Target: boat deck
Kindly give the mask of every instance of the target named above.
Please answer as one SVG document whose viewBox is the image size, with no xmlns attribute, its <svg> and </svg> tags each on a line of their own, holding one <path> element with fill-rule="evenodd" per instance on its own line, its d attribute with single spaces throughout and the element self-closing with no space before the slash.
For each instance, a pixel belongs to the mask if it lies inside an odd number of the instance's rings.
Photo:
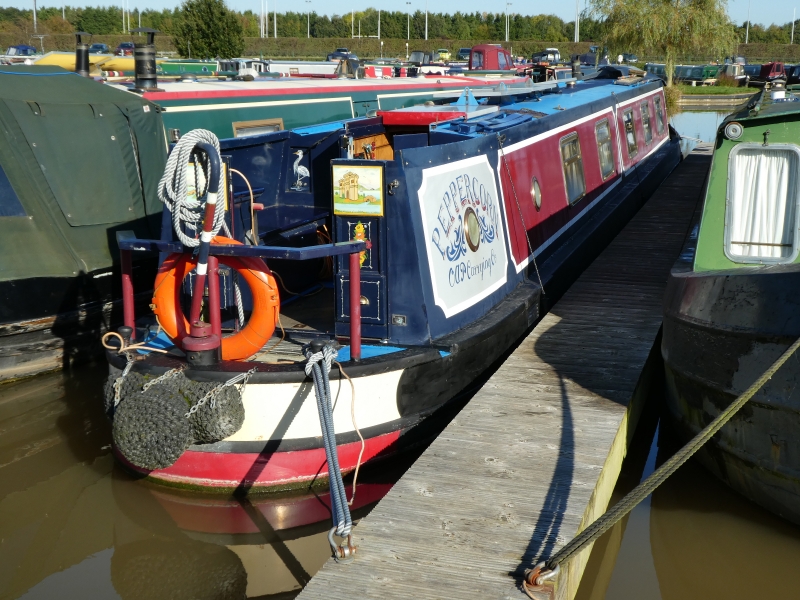
<svg viewBox="0 0 800 600">
<path fill-rule="evenodd" d="M 523 598 L 521 574 L 539 558 L 550 556 L 606 509 L 645 398 L 648 376 L 661 364 L 655 343 L 662 319 L 662 300 L 669 271 L 681 248 L 711 161 L 711 145 L 699 146 L 670 176 L 620 234 L 585 271 L 469 403 L 353 532 L 359 551 L 353 564 L 343 566 L 329 560 L 301 594 L 302 599 L 363 598 Z M 589 554 L 588 549 L 562 568 L 555 598 L 574 598 Z"/>
</svg>

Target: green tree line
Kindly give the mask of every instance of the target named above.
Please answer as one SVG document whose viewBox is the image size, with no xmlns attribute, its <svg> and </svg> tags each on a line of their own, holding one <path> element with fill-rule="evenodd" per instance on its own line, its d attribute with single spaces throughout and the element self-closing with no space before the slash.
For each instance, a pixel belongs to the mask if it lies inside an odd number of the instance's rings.
<svg viewBox="0 0 800 600">
<path fill-rule="evenodd" d="M 378 33 L 378 11 L 373 9 L 352 13 L 328 16 L 315 13 L 286 12 L 277 14 L 277 33 L 279 37 L 306 37 L 310 31 L 310 38 L 346 38 L 360 33 L 365 37 L 375 37 Z M 122 8 L 117 6 L 80 8 L 67 6 L 63 9 L 51 7 L 40 9 L 37 13 L 39 33 L 60 34 L 83 30 L 96 35 L 123 34 Z M 428 35 L 429 39 L 480 40 L 490 39 L 501 40 L 505 39 L 505 13 L 460 13 L 451 14 L 428 12 Z M 510 40 L 525 40 L 572 41 L 574 32 L 574 22 L 566 22 L 554 15 L 525 15 L 515 14 L 510 16 Z M 397 11 L 380 11 L 381 37 L 393 39 L 425 39 L 425 13 L 419 10 L 409 14 Z M 131 28 L 142 26 L 156 29 L 167 35 L 174 35 L 179 29 L 183 14 L 180 7 L 173 9 L 133 11 L 130 17 Z M 32 11 L 13 8 L 0 8 L 0 33 L 31 33 L 33 29 Z M 233 11 L 240 22 L 245 37 L 259 37 L 258 15 L 249 10 L 243 12 Z M 599 22 L 587 17 L 581 20 L 581 40 L 600 39 Z M 273 35 L 273 13 L 269 13 L 269 33 Z"/>
</svg>

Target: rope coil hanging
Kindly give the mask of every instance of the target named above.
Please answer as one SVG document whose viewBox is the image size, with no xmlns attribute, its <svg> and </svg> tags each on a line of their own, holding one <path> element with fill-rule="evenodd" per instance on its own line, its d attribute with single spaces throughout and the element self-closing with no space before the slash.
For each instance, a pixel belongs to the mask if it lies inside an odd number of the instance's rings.
<svg viewBox="0 0 800 600">
<path fill-rule="evenodd" d="M 533 593 L 542 591 L 546 581 L 555 578 L 560 570 L 560 566 L 601 536 L 626 515 L 657 488 L 720 430 L 766 383 L 800 347 L 799 338 L 744 392 L 739 396 L 709 424 L 662 465 L 604 514 L 592 523 L 550 558 L 537 564 L 534 568 L 526 572 L 522 587 L 530 597 L 534 598 Z"/>
<path fill-rule="evenodd" d="M 210 182 L 209 174 L 210 170 L 201 158 L 203 153 L 196 148 L 197 144 L 203 143 L 212 145 L 219 155 L 219 140 L 212 132 L 202 129 L 195 129 L 182 136 L 170 154 L 158 190 L 159 198 L 171 212 L 174 229 L 183 246 L 194 248 L 199 246 L 200 242 L 199 236 Z M 225 202 L 217 202 L 215 207 L 212 237 L 224 226 Z M 188 184 L 186 179 L 191 175 L 190 163 L 194 163 L 195 199 L 187 197 Z M 223 191 L 223 170 L 220 171 L 217 189 Z M 184 232 L 184 227 L 196 234 L 191 237 Z"/>
</svg>

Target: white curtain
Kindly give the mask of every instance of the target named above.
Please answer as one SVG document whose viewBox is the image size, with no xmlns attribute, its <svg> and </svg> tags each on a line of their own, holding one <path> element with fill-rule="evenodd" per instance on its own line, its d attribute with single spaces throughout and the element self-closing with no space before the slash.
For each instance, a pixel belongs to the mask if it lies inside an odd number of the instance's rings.
<svg viewBox="0 0 800 600">
<path fill-rule="evenodd" d="M 764 147 L 760 145 L 750 148 L 741 148 L 730 161 L 730 175 L 732 183 L 730 194 L 730 253 L 734 256 L 761 258 L 788 258 L 792 255 L 796 225 L 796 207 L 798 195 L 798 155 L 794 150 Z"/>
</svg>

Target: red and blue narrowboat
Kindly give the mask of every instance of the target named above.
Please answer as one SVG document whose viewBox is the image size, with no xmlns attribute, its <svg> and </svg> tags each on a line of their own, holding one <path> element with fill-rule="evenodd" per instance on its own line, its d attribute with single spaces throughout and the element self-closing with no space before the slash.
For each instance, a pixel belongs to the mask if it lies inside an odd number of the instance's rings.
<svg viewBox="0 0 800 600">
<path fill-rule="evenodd" d="M 429 436 L 438 415 L 444 417 L 539 318 L 643 203 L 680 159 L 679 140 L 668 124 L 662 82 L 652 78 L 595 79 L 465 92 L 459 102 L 381 111 L 374 116 L 225 141 L 178 142 L 161 184 L 188 181 L 192 204 L 168 199 L 161 240 L 117 234 L 122 255 L 126 327 L 106 342 L 110 373 L 105 403 L 114 424 L 115 453 L 122 462 L 156 482 L 184 488 L 235 492 L 300 488 L 392 454 Z M 132 255 L 150 252 L 162 257 L 149 317 L 134 314 L 133 294 L 126 269 Z M 218 190 L 230 192 L 214 206 L 217 152 L 230 168 Z M 339 461 L 328 467 L 334 449 Z"/>
</svg>

